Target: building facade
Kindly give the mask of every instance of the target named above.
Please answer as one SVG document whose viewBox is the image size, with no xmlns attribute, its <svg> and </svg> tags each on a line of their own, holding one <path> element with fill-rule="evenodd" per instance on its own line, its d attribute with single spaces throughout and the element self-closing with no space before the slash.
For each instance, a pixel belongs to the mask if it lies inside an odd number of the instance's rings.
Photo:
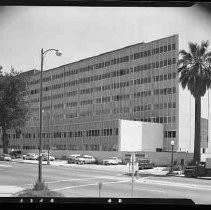
<svg viewBox="0 0 211 210">
<path fill-rule="evenodd" d="M 187 94 L 185 95 L 179 84 L 177 70 L 177 63 L 179 51 L 179 38 L 177 34 L 172 36 L 153 41 L 146 43 L 140 43 L 68 64 L 52 69 L 43 72 L 43 132 L 42 136 L 44 148 L 51 147 L 59 149 L 78 150 L 83 150 L 114 151 L 118 149 L 115 138 L 119 135 L 117 119 L 136 121 L 140 121 L 163 124 L 163 150 L 170 150 L 172 139 L 175 143 L 175 150 L 180 151 L 193 151 L 193 131 L 192 126 L 195 119 L 189 120 L 193 112 L 189 113 L 185 112 L 183 100 L 182 97 L 187 98 Z M 39 111 L 40 89 L 40 75 L 39 71 L 35 71 L 33 75 L 30 75 L 27 84 L 28 90 L 25 96 L 30 103 L 31 117 L 22 131 L 21 135 L 10 132 L 9 137 L 11 147 L 16 148 L 24 147 L 26 149 L 37 149 L 39 140 Z M 185 125 L 191 127 L 190 135 L 188 137 Z M 184 122 L 182 118 L 187 118 L 189 122 Z"/>
</svg>

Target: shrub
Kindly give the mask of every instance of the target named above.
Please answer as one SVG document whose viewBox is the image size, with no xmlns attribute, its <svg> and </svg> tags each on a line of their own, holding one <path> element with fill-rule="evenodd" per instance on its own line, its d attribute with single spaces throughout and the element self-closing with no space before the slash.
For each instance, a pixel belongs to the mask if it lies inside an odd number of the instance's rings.
<svg viewBox="0 0 211 210">
<path fill-rule="evenodd" d="M 64 197 L 64 195 L 60 193 L 50 190 L 44 182 L 41 182 L 37 181 L 33 187 L 32 189 L 26 189 L 17 193 L 16 193 L 12 196 L 17 197 Z"/>
<path fill-rule="evenodd" d="M 46 186 L 44 182 L 41 182 L 37 181 L 33 187 L 32 191 L 33 190 L 49 190 L 47 186 L 47 184 Z"/>
<path fill-rule="evenodd" d="M 60 193 L 54 191 L 48 190 L 50 189 L 40 190 L 27 189 L 25 190 L 24 190 L 20 192 L 15 194 L 14 196 L 17 197 L 63 197 L 65 196 Z"/>
</svg>

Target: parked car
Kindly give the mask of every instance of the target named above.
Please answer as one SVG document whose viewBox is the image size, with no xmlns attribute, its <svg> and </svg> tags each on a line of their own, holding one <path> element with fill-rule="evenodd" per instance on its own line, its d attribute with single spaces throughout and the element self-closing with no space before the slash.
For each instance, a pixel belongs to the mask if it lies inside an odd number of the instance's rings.
<svg viewBox="0 0 211 210">
<path fill-rule="evenodd" d="M 25 155 L 23 155 L 23 159 L 26 160 L 37 160 L 38 159 L 38 155 L 33 153 L 28 153 Z"/>
<path fill-rule="evenodd" d="M 138 164 L 139 170 L 146 169 L 150 169 L 154 168 L 154 164 L 152 162 L 151 163 L 149 159 L 145 158 L 144 159 L 140 159 L 138 160 Z"/>
<path fill-rule="evenodd" d="M 122 163 L 122 160 L 120 158 L 116 157 L 110 157 L 110 158 L 103 160 L 103 164 L 106 165 L 117 165 Z"/>
<path fill-rule="evenodd" d="M 45 161 L 49 160 L 48 159 L 48 154 L 43 154 L 42 156 L 42 160 Z M 50 161 L 54 161 L 55 159 L 55 157 L 50 154 L 49 155 L 49 159 Z"/>
<path fill-rule="evenodd" d="M 0 160 L 3 161 L 11 161 L 12 159 L 10 155 L 8 154 L 1 154 L 0 156 Z"/>
<path fill-rule="evenodd" d="M 88 155 L 81 155 L 83 156 L 76 157 L 75 163 L 80 164 L 91 164 L 96 163 L 96 159 L 92 156 Z"/>
<path fill-rule="evenodd" d="M 19 150 L 16 150 L 12 151 L 9 153 L 12 159 L 21 158 L 22 158 L 22 152 Z"/>
<path fill-rule="evenodd" d="M 74 154 L 70 155 L 67 159 L 67 163 L 71 164 L 72 163 L 76 163 L 76 158 L 82 156 L 79 154 Z"/>
</svg>

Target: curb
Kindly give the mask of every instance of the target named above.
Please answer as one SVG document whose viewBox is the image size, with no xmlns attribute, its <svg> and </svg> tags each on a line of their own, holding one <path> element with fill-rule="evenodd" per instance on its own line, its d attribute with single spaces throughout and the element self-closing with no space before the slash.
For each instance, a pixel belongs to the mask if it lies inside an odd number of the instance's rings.
<svg viewBox="0 0 211 210">
<path fill-rule="evenodd" d="M 16 161 L 12 160 L 12 162 L 20 163 L 29 164 L 38 164 L 38 162 L 30 162 Z M 47 165 L 47 163 L 42 163 L 42 165 Z"/>
</svg>

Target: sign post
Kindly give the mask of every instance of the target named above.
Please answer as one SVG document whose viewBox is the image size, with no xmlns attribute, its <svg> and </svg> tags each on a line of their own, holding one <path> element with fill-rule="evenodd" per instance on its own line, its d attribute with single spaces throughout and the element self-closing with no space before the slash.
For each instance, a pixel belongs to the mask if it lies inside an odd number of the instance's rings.
<svg viewBox="0 0 211 210">
<path fill-rule="evenodd" d="M 101 197 L 101 192 L 102 186 L 102 182 L 100 182 L 98 183 L 99 189 L 99 197 Z"/>
</svg>

